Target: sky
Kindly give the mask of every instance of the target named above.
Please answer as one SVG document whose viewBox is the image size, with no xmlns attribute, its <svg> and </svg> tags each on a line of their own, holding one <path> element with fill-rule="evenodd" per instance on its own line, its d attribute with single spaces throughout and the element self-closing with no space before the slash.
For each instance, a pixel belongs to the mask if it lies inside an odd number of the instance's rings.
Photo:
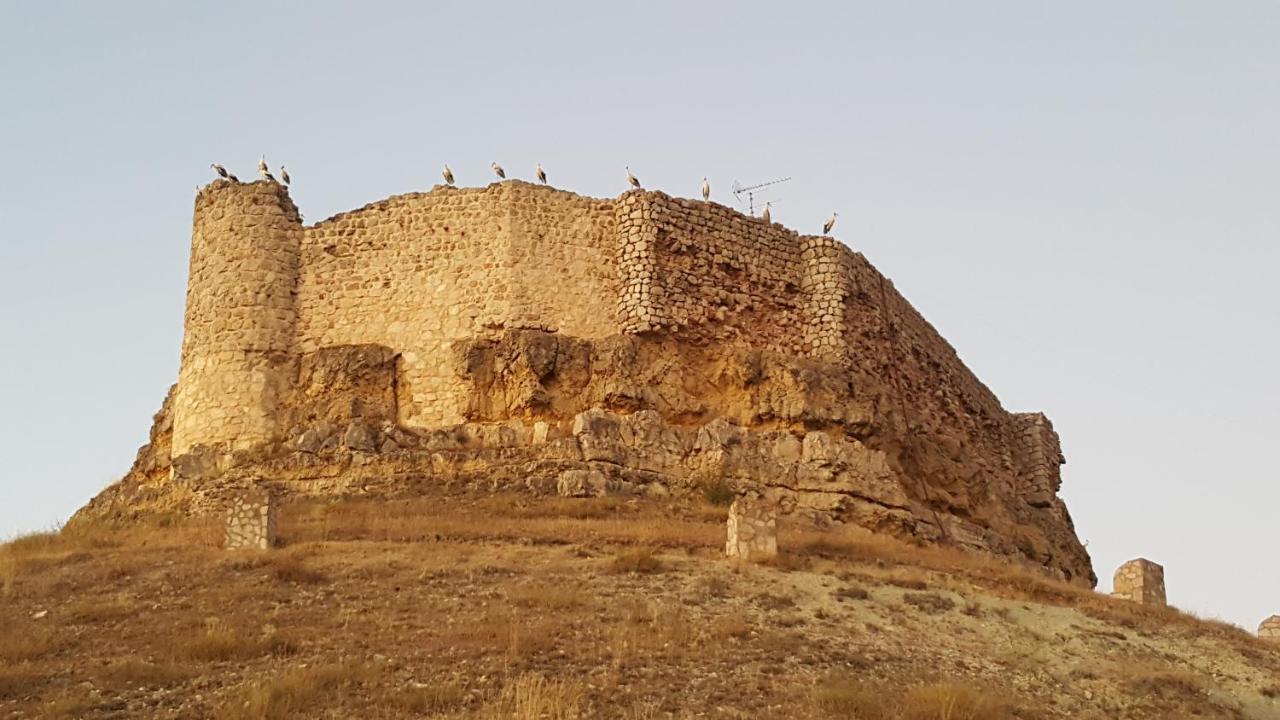
<svg viewBox="0 0 1280 720">
<path fill-rule="evenodd" d="M 835 235 L 870 259 L 938 329 L 1010 411 L 1045 411 L 1063 438 L 1063 495 L 1106 591 L 1118 564 L 1143 555 L 1165 565 L 1170 603 L 1252 628 L 1280 608 L 1280 573 L 1276 572 L 1280 377 L 1280 3 L 1080 0 L 1072 2 L 600 2 L 85 2 L 0 0 L 0 538 L 53 527 L 128 469 L 178 368 L 193 197 L 215 161 L 251 178 L 259 153 L 290 168 L 293 196 L 309 221 L 436 183 L 446 161 L 464 186 L 488 183 L 491 160 L 526 179 L 540 160 L 556 186 L 603 198 L 624 192 L 626 164 L 650 187 L 693 198 L 707 175 L 716 201 L 735 204 L 729 186 L 792 177 L 771 192 L 775 220 L 814 233 L 833 209 L 841 212 Z"/>
</svg>

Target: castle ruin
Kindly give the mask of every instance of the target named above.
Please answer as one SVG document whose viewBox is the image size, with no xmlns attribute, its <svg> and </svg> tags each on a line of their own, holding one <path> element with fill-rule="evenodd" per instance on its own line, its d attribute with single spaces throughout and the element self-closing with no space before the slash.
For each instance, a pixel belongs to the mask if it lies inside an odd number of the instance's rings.
<svg viewBox="0 0 1280 720">
<path fill-rule="evenodd" d="M 709 482 L 780 499 L 815 523 L 847 522 L 923 542 L 942 542 L 1014 558 L 1089 586 L 1096 580 L 1058 491 L 1063 457 L 1053 425 L 1040 413 L 1008 413 L 937 332 L 863 256 L 830 237 L 803 235 L 719 205 L 635 189 L 615 199 L 596 199 L 518 181 L 399 195 L 307 226 L 281 184 L 217 180 L 196 196 L 180 373 L 131 472 L 81 512 L 122 515 L 164 507 L 201 512 L 256 486 L 287 495 L 404 496 L 430 484 L 553 492 L 566 484 L 608 492 L 676 495 Z"/>
</svg>

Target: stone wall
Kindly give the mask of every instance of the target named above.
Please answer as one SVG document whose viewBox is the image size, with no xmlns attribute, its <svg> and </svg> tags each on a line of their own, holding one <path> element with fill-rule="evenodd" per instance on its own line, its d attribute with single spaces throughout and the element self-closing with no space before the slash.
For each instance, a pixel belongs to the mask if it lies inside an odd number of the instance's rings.
<svg viewBox="0 0 1280 720">
<path fill-rule="evenodd" d="M 613 311 L 618 291 L 614 260 L 612 204 L 513 181 L 470 190 L 439 186 L 431 192 L 397 196 L 321 222 L 305 230 L 302 246 L 302 270 L 298 296 L 300 327 L 298 349 L 303 352 L 338 344 L 381 344 L 400 352 L 400 420 L 407 426 L 430 427 L 463 421 L 465 391 L 454 369 L 452 348 L 459 340 L 492 335 L 507 327 L 533 327 L 593 338 L 621 331 Z"/>
<path fill-rule="evenodd" d="M 1257 634 L 1261 638 L 1272 640 L 1280 642 L 1280 615 L 1272 615 L 1261 622 L 1258 628 Z"/>
</svg>

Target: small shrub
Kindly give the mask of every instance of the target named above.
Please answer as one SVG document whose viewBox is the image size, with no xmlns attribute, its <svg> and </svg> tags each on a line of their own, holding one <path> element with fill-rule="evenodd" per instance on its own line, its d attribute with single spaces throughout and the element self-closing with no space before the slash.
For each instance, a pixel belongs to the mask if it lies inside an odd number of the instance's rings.
<svg viewBox="0 0 1280 720">
<path fill-rule="evenodd" d="M 273 627 L 268 627 L 258 636 L 236 631 L 221 621 L 213 620 L 207 623 L 204 633 L 186 645 L 185 654 L 188 659 L 209 662 L 252 658 L 268 654 L 279 656 L 287 656 L 297 653 L 299 644 L 294 638 L 278 633 Z"/>
<path fill-rule="evenodd" d="M 511 603 L 520 607 L 539 607 L 553 609 L 568 609 L 582 606 L 585 602 L 584 591 L 581 587 L 570 584 L 551 585 L 541 584 L 527 584 L 518 586 L 510 590 L 507 595 Z"/>
<path fill-rule="evenodd" d="M 712 506 L 721 507 L 729 507 L 736 498 L 736 492 L 723 477 L 702 482 L 700 490 L 705 501 Z"/>
<path fill-rule="evenodd" d="M 839 589 L 833 594 L 836 599 L 841 602 L 848 600 L 865 600 L 869 599 L 869 592 L 861 586 L 853 585 L 849 585 Z"/>
<path fill-rule="evenodd" d="M 16 664 L 0 663 L 0 700 L 16 699 L 32 691 L 35 685 L 44 675 L 27 663 Z"/>
<path fill-rule="evenodd" d="M 906 593 L 903 597 L 904 602 L 924 612 L 931 614 L 936 614 L 949 611 L 955 607 L 955 602 L 950 598 L 937 593 Z"/>
<path fill-rule="evenodd" d="M 278 558 L 272 564 L 272 575 L 278 581 L 296 584 L 320 584 L 328 582 L 329 578 L 325 574 L 307 566 L 299 558 L 286 555 Z"/>
<path fill-rule="evenodd" d="M 792 608 L 797 604 L 793 598 L 786 596 L 776 595 L 768 593 L 763 593 L 755 597 L 755 603 L 764 609 L 773 611 Z"/>
<path fill-rule="evenodd" d="M 616 573 L 639 574 L 652 574 L 664 571 L 664 566 L 660 558 L 650 548 L 637 548 L 619 552 L 614 556 L 611 566 L 612 571 Z"/>
</svg>

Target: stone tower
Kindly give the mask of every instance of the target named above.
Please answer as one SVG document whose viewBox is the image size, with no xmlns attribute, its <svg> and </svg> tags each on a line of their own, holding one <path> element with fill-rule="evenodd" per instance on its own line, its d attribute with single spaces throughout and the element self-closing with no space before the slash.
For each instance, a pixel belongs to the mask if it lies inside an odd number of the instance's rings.
<svg viewBox="0 0 1280 720">
<path fill-rule="evenodd" d="M 302 229 L 300 216 L 285 187 L 272 182 L 240 183 L 219 180 L 202 190 L 196 198 L 180 373 L 174 411 L 173 456 L 182 455 L 198 445 L 222 444 L 238 450 L 272 439 L 277 433 L 274 417 L 288 383 L 297 326 L 296 299 Z"/>
</svg>

